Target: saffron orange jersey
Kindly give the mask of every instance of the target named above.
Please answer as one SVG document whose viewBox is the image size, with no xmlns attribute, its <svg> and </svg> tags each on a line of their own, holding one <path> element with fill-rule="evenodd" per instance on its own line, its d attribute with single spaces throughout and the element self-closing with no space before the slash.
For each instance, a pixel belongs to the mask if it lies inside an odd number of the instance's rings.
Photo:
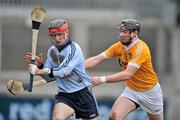
<svg viewBox="0 0 180 120">
<path fill-rule="evenodd" d="M 109 57 L 113 57 L 118 59 L 121 66 L 122 70 L 125 70 L 128 64 L 129 65 L 136 67 L 138 69 L 134 75 L 131 79 L 125 81 L 125 85 L 130 88 L 137 91 L 144 91 L 148 90 L 152 88 L 157 84 L 158 80 L 157 76 L 153 68 L 152 64 L 150 51 L 148 47 L 145 42 L 137 38 L 128 46 L 125 46 L 119 42 L 116 43 L 109 47 L 104 53 Z"/>
</svg>

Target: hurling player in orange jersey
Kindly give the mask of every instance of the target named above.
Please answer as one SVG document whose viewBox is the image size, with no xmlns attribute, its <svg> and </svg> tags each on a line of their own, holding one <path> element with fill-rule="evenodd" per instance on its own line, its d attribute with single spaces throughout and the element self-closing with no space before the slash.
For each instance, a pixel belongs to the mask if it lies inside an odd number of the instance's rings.
<svg viewBox="0 0 180 120">
<path fill-rule="evenodd" d="M 122 120 L 131 112 L 139 107 L 140 107 L 146 112 L 147 112 L 150 120 L 163 120 L 163 97 L 161 87 L 158 81 L 158 78 L 154 70 L 152 65 L 151 56 L 149 48 L 146 43 L 142 40 L 137 37 L 140 31 L 140 25 L 138 21 L 134 19 L 125 19 L 120 22 L 118 29 L 119 31 L 120 41 L 119 41 L 112 45 L 106 50 L 100 54 L 86 59 L 84 64 L 86 69 L 89 69 L 94 67 L 98 64 L 107 59 L 114 58 L 118 59 L 119 63 L 121 67 L 122 71 L 116 73 L 111 75 L 100 76 L 96 76 L 92 77 L 93 84 L 98 85 L 104 83 L 112 83 L 116 82 L 125 81 L 125 88 L 121 95 L 117 99 L 112 107 L 110 115 L 110 120 Z"/>
</svg>

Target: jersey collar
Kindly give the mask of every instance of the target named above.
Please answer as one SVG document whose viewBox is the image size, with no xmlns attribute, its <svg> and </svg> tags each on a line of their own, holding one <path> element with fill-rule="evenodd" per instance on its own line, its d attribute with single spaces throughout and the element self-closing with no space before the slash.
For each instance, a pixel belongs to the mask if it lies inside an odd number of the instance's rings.
<svg viewBox="0 0 180 120">
<path fill-rule="evenodd" d="M 127 45 L 129 46 L 124 46 L 126 51 L 127 51 L 133 47 L 133 46 L 139 42 L 139 41 L 138 37 L 137 37 L 133 39 L 131 44 Z"/>
</svg>

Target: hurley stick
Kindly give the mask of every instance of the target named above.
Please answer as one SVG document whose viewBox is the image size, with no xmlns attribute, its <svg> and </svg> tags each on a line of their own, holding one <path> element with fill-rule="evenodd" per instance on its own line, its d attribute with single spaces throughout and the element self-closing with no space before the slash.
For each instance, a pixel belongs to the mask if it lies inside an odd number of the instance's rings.
<svg viewBox="0 0 180 120">
<path fill-rule="evenodd" d="M 7 88 L 10 93 L 14 95 L 17 95 L 24 91 L 28 91 L 28 84 L 27 83 L 23 83 L 19 81 L 11 80 L 9 80 L 6 86 L 7 86 Z M 57 79 L 46 80 L 42 79 L 40 80 L 35 80 L 33 83 L 33 87 L 45 84 L 49 82 L 55 81 Z"/>
<path fill-rule="evenodd" d="M 36 8 L 34 8 L 31 13 L 32 27 L 32 56 L 31 63 L 34 64 L 35 64 L 35 58 L 36 52 L 37 42 L 38 34 L 41 23 L 43 20 L 45 12 L 46 12 L 45 9 L 38 7 Z M 31 92 L 32 91 L 33 83 L 33 76 L 34 75 L 30 74 L 30 79 L 29 86 L 28 90 Z"/>
</svg>

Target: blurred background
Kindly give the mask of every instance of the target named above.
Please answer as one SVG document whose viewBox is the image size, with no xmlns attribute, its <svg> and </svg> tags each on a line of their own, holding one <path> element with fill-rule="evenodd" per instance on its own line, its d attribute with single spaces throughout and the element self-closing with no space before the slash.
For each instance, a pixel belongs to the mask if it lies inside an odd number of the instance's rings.
<svg viewBox="0 0 180 120">
<path fill-rule="evenodd" d="M 180 106 L 180 73 L 179 75 L 180 61 L 180 40 L 180 0 L 0 0 L 0 120 L 50 120 L 54 101 L 53 102 L 54 96 L 57 92 L 55 82 L 49 83 L 45 85 L 34 88 L 31 93 L 25 92 L 17 96 L 14 96 L 9 93 L 6 88 L 6 83 L 11 79 L 25 82 L 29 82 L 29 74 L 27 70 L 27 65 L 24 61 L 24 56 L 26 52 L 31 51 L 31 19 L 30 17 L 31 11 L 34 7 L 39 6 L 44 7 L 47 11 L 45 18 L 41 25 L 38 37 L 37 54 L 42 52 L 45 60 L 47 50 L 51 45 L 47 33 L 47 29 L 49 22 L 57 18 L 62 18 L 67 20 L 70 25 L 70 35 L 71 39 L 78 43 L 82 48 L 85 58 L 101 53 L 112 44 L 118 41 L 118 32 L 116 28 L 121 20 L 127 18 L 136 18 L 141 24 L 141 31 L 140 36 L 149 46 L 151 50 L 152 58 L 155 70 L 158 74 L 160 83 L 163 89 L 165 109 L 164 107 L 165 120 L 179 120 Z M 123 89 L 123 82 L 119 83 L 105 84 L 93 88 L 93 90 L 98 102 L 100 114 L 100 120 L 108 120 L 108 116 L 112 105 Z M 92 70 L 87 71 L 89 75 L 104 75 L 114 73 L 119 71 L 120 67 L 117 60 L 110 60 Z M 140 109 L 139 109 L 127 116 L 126 120 L 147 120 L 147 115 Z M 68 120 L 74 120 L 73 116 Z M 40 79 L 36 77 L 35 79 Z"/>
</svg>

